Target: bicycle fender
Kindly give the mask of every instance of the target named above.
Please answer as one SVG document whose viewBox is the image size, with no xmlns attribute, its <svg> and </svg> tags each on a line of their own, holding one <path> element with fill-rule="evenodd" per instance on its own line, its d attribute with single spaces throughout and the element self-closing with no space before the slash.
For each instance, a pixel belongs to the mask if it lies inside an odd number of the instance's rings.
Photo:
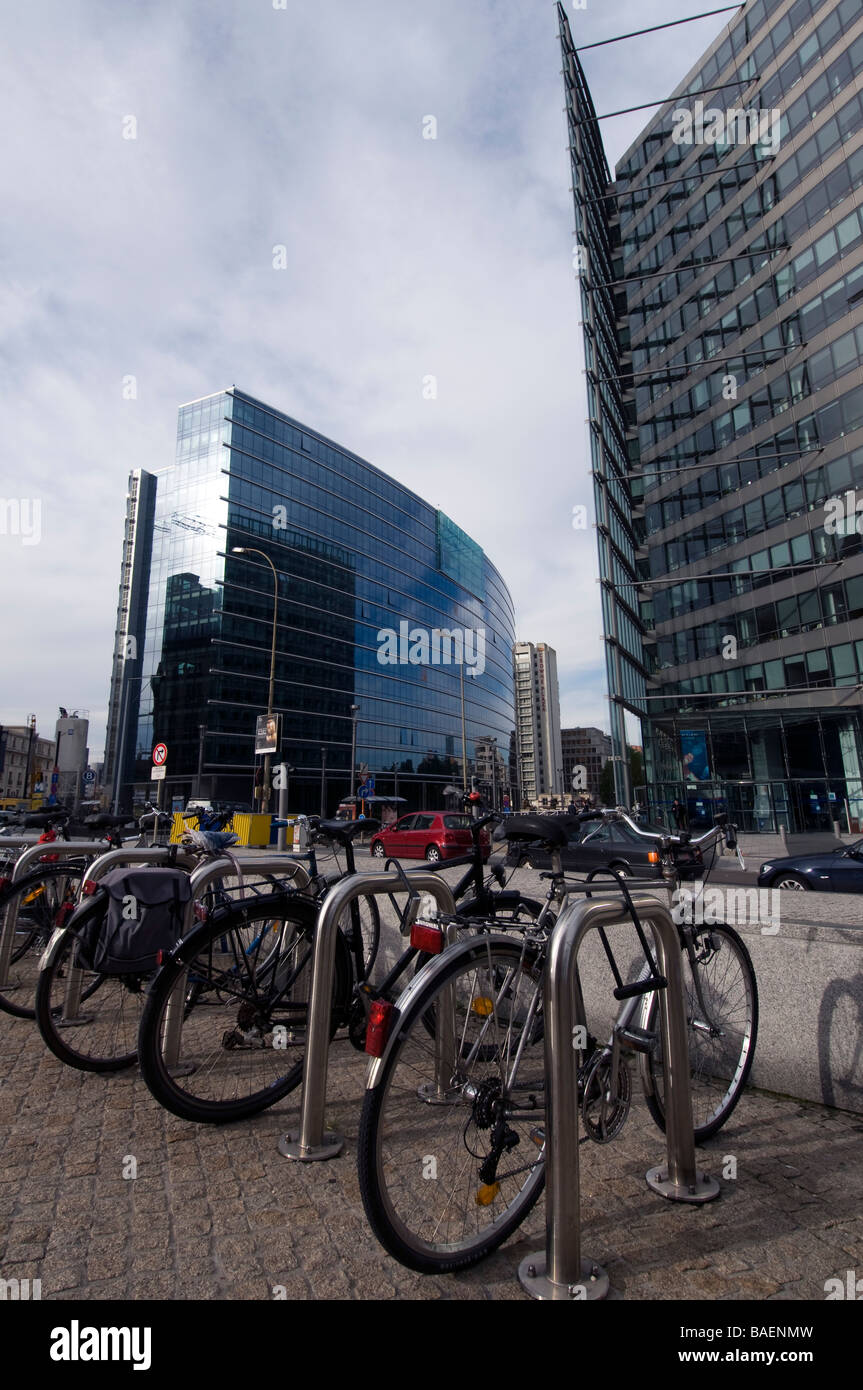
<svg viewBox="0 0 863 1390">
<path fill-rule="evenodd" d="M 380 1084 L 386 1063 L 399 1035 L 399 1019 L 420 992 L 433 984 L 454 959 L 469 959 L 474 955 L 478 956 L 484 953 L 487 945 L 513 944 L 513 934 L 498 932 L 472 936 L 447 948 L 440 954 L 434 957 L 417 973 L 398 999 L 388 1039 L 381 1057 L 371 1059 L 366 1079 L 366 1090 L 373 1090 Z"/>
</svg>

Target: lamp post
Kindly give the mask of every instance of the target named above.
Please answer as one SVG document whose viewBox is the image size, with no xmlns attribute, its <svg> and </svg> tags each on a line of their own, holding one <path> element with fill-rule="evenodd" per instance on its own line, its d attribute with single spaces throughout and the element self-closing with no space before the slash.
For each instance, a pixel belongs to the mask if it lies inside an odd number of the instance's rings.
<svg viewBox="0 0 863 1390">
<path fill-rule="evenodd" d="M 357 717 L 360 707 L 358 704 L 351 704 L 352 730 L 352 741 L 351 762 L 350 783 L 348 796 L 354 796 L 356 793 L 355 780 L 356 769 L 357 721 Z"/>
<path fill-rule="evenodd" d="M 468 781 L 467 764 L 466 739 L 465 710 L 464 671 L 463 662 L 460 666 L 460 686 L 461 720 L 462 749 L 463 753 L 462 759 L 463 765 L 463 794 L 467 794 Z"/>
<path fill-rule="evenodd" d="M 202 797 L 202 778 L 204 754 L 204 743 L 207 732 L 207 726 L 202 723 L 199 727 L 199 738 L 198 761 L 196 784 L 196 796 L 199 801 Z"/>
<path fill-rule="evenodd" d="M 278 588 L 278 577 L 276 569 L 270 557 L 259 549 L 244 547 L 233 547 L 231 553 L 241 555 L 259 555 L 268 563 L 272 571 L 274 584 L 272 634 L 267 714 L 269 720 L 273 715 L 277 622 Z M 266 753 L 264 761 L 263 782 L 261 790 L 261 798 L 262 810 L 270 811 L 270 754 Z"/>
</svg>

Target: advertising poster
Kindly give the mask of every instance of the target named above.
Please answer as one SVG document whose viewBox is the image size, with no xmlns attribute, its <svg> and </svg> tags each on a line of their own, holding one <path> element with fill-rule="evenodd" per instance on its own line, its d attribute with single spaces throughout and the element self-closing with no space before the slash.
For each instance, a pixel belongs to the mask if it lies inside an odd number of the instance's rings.
<svg viewBox="0 0 863 1390">
<path fill-rule="evenodd" d="M 680 735 L 682 764 L 684 780 L 693 782 L 698 781 L 710 780 L 711 776 L 708 757 L 706 735 L 705 731 L 689 731 L 681 730 Z"/>
</svg>

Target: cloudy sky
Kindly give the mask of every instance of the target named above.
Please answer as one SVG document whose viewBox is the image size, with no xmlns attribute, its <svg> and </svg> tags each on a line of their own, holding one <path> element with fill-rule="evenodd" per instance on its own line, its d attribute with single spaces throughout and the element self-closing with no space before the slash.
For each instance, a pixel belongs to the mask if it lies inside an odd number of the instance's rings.
<svg viewBox="0 0 863 1390">
<path fill-rule="evenodd" d="M 127 474 L 133 466 L 156 470 L 172 463 L 178 404 L 234 383 L 346 445 L 441 507 L 484 547 L 505 576 L 516 602 L 519 638 L 552 643 L 558 653 L 563 723 L 607 726 L 594 534 L 571 529 L 572 506 L 592 503 L 588 477 L 577 289 L 571 269 L 572 221 L 556 16 L 552 0 L 331 0 L 327 6 L 284 0 L 44 0 L 6 9 L 1 84 L 7 222 L 0 291 L 0 351 L 5 399 L 0 498 L 22 500 L 20 535 L 0 534 L 0 590 L 5 618 L 0 723 L 22 722 L 32 710 L 50 735 L 59 704 L 90 711 L 92 757 L 103 748 Z M 583 55 L 599 113 L 666 96 L 732 15 L 718 16 Z M 567 7 L 578 44 L 700 11 L 692 0 L 587 0 L 586 8 Z M 610 161 L 617 160 L 649 117 L 650 111 L 602 123 Z M 437 399 L 423 399 L 423 377 L 437 377 Z M 273 269 L 275 246 L 285 246 L 285 269 Z M 428 116 L 435 117 L 437 139 L 422 138 Z M 123 398 L 127 377 L 135 377 L 136 398 Z M 41 535 L 32 526 L 34 502 L 41 506 Z"/>
</svg>

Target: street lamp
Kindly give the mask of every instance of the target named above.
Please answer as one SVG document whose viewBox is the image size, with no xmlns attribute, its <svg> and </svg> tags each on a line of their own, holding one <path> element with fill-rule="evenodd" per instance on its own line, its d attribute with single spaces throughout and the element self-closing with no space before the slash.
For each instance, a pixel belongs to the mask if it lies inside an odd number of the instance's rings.
<svg viewBox="0 0 863 1390">
<path fill-rule="evenodd" d="M 231 554 L 246 555 L 256 554 L 260 556 L 269 564 L 273 574 L 274 590 L 271 655 L 267 715 L 269 720 L 273 715 L 276 645 L 278 593 L 278 577 L 276 569 L 270 557 L 258 549 L 245 547 L 233 547 Z M 263 781 L 261 792 L 262 808 L 268 813 L 270 809 L 270 754 L 266 753 L 264 762 Z"/>
<path fill-rule="evenodd" d="M 357 717 L 360 707 L 358 704 L 351 704 L 352 730 L 352 741 L 351 764 L 349 796 L 354 796 L 356 792 L 355 784 L 356 762 L 357 726 L 358 721 Z"/>
</svg>

